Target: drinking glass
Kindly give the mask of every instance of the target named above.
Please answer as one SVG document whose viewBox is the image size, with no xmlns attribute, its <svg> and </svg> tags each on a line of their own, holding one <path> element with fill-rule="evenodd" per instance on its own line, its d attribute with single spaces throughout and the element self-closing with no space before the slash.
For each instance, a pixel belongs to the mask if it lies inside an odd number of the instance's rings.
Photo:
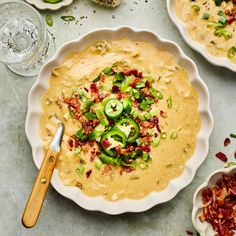
<svg viewBox="0 0 236 236">
<path fill-rule="evenodd" d="M 44 62 L 52 56 L 55 51 L 55 46 L 53 38 L 51 34 L 46 29 L 46 27 L 40 14 L 31 6 L 23 2 L 19 1 L 8 1 L 0 5 L 0 62 L 6 64 L 8 68 L 17 74 L 24 76 L 33 76 L 37 75 Z"/>
</svg>

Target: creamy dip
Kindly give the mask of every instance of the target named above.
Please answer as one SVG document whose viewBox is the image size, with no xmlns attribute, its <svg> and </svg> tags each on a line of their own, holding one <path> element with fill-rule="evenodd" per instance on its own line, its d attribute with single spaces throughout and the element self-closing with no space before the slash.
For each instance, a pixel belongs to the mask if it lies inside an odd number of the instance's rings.
<svg viewBox="0 0 236 236">
<path fill-rule="evenodd" d="M 183 21 L 191 38 L 196 41 L 205 46 L 211 55 L 219 57 L 228 57 L 234 63 L 236 63 L 236 9 L 235 4 L 233 4 L 231 0 L 226 2 L 221 0 L 222 3 L 217 6 L 214 0 L 199 0 L 195 1 L 185 0 L 174 0 L 174 5 L 177 16 Z"/>
<path fill-rule="evenodd" d="M 114 201 L 125 198 L 134 199 L 139 199 L 144 197 L 154 191 L 160 191 L 166 188 L 171 180 L 181 175 L 185 167 L 186 161 L 191 158 L 194 152 L 196 143 L 196 136 L 200 128 L 200 120 L 198 110 L 198 96 L 196 91 L 190 83 L 188 74 L 184 68 L 177 63 L 173 55 L 169 52 L 160 50 L 149 43 L 141 41 L 132 41 L 128 39 L 120 39 L 112 41 L 105 41 L 97 42 L 81 51 L 70 54 L 60 66 L 55 68 L 49 81 L 49 88 L 42 98 L 41 102 L 42 110 L 40 124 L 40 129 L 41 137 L 44 143 L 45 152 L 48 148 L 57 126 L 54 117 L 55 115 L 62 119 L 65 125 L 65 134 L 63 139 L 61 152 L 56 166 L 60 178 L 64 185 L 79 187 L 84 194 L 91 196 L 102 196 L 110 201 Z M 68 140 L 82 127 L 80 121 L 71 115 L 67 105 L 63 101 L 63 97 L 70 97 L 74 88 L 86 88 L 88 91 L 92 81 L 96 78 L 103 69 L 115 63 L 127 63 L 131 68 L 136 68 L 146 74 L 151 74 L 154 79 L 153 86 L 159 90 L 163 95 L 163 99 L 158 100 L 154 110 L 158 115 L 160 128 L 162 131 L 162 137 L 158 146 L 151 148 L 151 160 L 145 164 L 142 168 L 132 169 L 122 171 L 122 167 L 104 164 L 97 169 L 98 156 L 91 158 L 92 147 L 87 143 L 82 146 L 82 151 L 78 154 L 75 149 L 68 144 Z M 104 87 L 110 84 L 109 79 L 104 82 Z M 78 169 L 82 163 L 84 170 Z"/>
</svg>

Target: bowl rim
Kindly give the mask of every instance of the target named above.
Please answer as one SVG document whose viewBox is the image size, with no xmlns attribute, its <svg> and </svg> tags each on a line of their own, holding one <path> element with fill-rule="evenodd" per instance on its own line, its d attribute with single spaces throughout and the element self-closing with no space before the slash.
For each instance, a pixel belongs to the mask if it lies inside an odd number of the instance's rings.
<svg viewBox="0 0 236 236">
<path fill-rule="evenodd" d="M 59 64 L 64 51 L 71 46 L 79 45 L 86 41 L 86 46 L 91 45 L 87 41 L 90 38 L 100 34 L 105 35 L 104 39 L 116 38 L 119 33 L 123 37 L 133 38 L 131 37 L 144 37 L 143 41 L 150 39 L 154 40 L 157 45 L 169 47 L 176 53 L 175 58 L 179 60 L 178 63 L 182 62 L 191 67 L 191 72 L 193 79 L 190 83 L 195 83 L 203 95 L 204 101 L 200 102 L 200 95 L 199 98 L 199 111 L 203 116 L 201 121 L 205 120 L 205 126 L 202 122 L 202 126 L 197 136 L 197 143 L 195 153 L 185 164 L 185 168 L 182 174 L 177 178 L 171 180 L 166 188 L 160 192 L 152 192 L 144 198 L 136 200 L 126 199 L 127 198 L 117 201 L 109 201 L 102 197 L 89 197 L 76 188 L 65 186 L 62 183 L 59 179 L 57 170 L 54 171 L 51 182 L 56 191 L 62 195 L 72 200 L 84 209 L 103 212 L 112 215 L 121 214 L 127 212 L 142 212 L 147 210 L 158 204 L 169 201 L 176 196 L 178 192 L 191 183 L 195 175 L 197 170 L 204 161 L 207 155 L 209 147 L 209 137 L 213 128 L 213 118 L 210 109 L 210 101 L 209 92 L 203 80 L 201 79 L 195 64 L 190 58 L 186 56 L 180 47 L 175 43 L 169 40 L 165 40 L 161 38 L 155 33 L 149 30 L 139 29 L 128 26 L 122 26 L 115 28 L 100 28 L 89 32 L 80 38 L 67 42 L 59 48 L 51 60 L 48 61 L 42 68 L 37 79 L 31 89 L 28 96 L 28 110 L 26 118 L 25 129 L 26 135 L 32 148 L 33 157 L 35 165 L 39 168 L 43 157 L 43 148 L 41 140 L 37 134 L 38 130 L 38 125 L 37 118 L 39 121 L 40 107 L 36 93 L 37 89 L 46 91 L 47 87 L 42 82 L 44 79 L 47 83 L 51 73 L 52 68 Z M 197 151 L 201 151 L 201 155 L 195 155 Z M 197 148 L 198 144 L 203 146 Z M 97 38 L 92 40 L 97 42 Z M 49 69 L 50 73 L 46 73 Z"/>
<path fill-rule="evenodd" d="M 200 234 L 202 236 L 207 236 L 206 231 L 206 225 L 210 225 L 209 223 L 205 222 L 205 226 L 202 222 L 198 221 L 202 224 L 198 224 L 196 218 L 197 220 L 197 213 L 199 209 L 203 209 L 197 206 L 197 197 L 202 190 L 207 187 L 208 187 L 211 180 L 214 176 L 219 175 L 219 179 L 223 174 L 230 174 L 230 173 L 235 171 L 236 174 L 236 165 L 234 165 L 232 166 L 223 168 L 215 170 L 215 171 L 208 175 L 208 176 L 202 184 L 196 189 L 194 193 L 193 200 L 192 218 L 192 222 L 195 228 Z"/>
<path fill-rule="evenodd" d="M 217 57 L 210 54 L 206 47 L 204 45 L 197 42 L 192 39 L 189 35 L 185 26 L 184 22 L 183 22 L 176 16 L 175 11 L 173 5 L 175 0 L 167 0 L 167 8 L 169 16 L 174 24 L 176 26 L 180 33 L 182 37 L 189 47 L 201 54 L 208 62 L 216 66 L 226 68 L 234 72 L 236 72 L 236 64 L 232 63 L 227 57 Z"/>
<path fill-rule="evenodd" d="M 58 3 L 54 4 L 46 3 L 41 0 L 24 0 L 28 3 L 32 5 L 41 10 L 52 10 L 54 11 L 58 10 L 63 7 L 70 5 L 73 1 L 74 0 L 64 0 Z"/>
</svg>

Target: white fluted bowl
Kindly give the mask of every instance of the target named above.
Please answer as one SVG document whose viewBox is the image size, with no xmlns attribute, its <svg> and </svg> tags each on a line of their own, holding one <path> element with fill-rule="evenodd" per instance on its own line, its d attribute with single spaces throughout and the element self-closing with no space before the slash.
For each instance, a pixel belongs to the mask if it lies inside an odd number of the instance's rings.
<svg viewBox="0 0 236 236">
<path fill-rule="evenodd" d="M 169 15 L 173 23 L 175 24 L 179 31 L 181 35 L 187 44 L 193 49 L 201 54 L 209 62 L 214 65 L 227 68 L 234 72 L 236 72 L 236 64 L 232 63 L 227 57 L 217 57 L 209 53 L 209 52 L 205 46 L 205 45 L 199 43 L 193 40 L 189 34 L 188 35 L 187 29 L 184 22 L 179 18 L 176 15 L 174 7 L 174 0 L 167 0 L 167 7 Z"/>
<path fill-rule="evenodd" d="M 170 41 L 162 39 L 153 32 L 145 30 L 140 30 L 124 26 L 119 28 L 110 29 L 106 28 L 96 30 L 89 33 L 80 38 L 65 44 L 57 51 L 55 55 L 42 69 L 38 77 L 29 94 L 28 101 L 28 110 L 25 127 L 27 137 L 31 145 L 33 153 L 33 158 L 36 165 L 39 168 L 43 158 L 43 144 L 40 138 L 39 131 L 39 124 L 41 108 L 40 107 L 40 99 L 44 93 L 48 88 L 48 82 L 52 72 L 53 68 L 59 66 L 67 55 L 72 52 L 81 50 L 96 41 L 101 40 L 111 40 L 121 37 L 125 37 L 134 40 L 141 40 L 146 41 L 163 50 L 169 51 L 176 59 L 179 65 L 183 66 L 188 71 L 190 82 L 195 88 L 199 95 L 199 111 L 201 122 L 201 129 L 197 135 L 196 149 L 192 157 L 186 162 L 184 171 L 181 176 L 170 181 L 169 185 L 162 192 L 153 192 L 142 199 L 137 200 L 125 199 L 113 202 L 107 200 L 102 197 L 90 197 L 82 193 L 79 188 L 66 186 L 60 181 L 57 170 L 54 171 L 51 182 L 53 186 L 59 193 L 75 202 L 80 206 L 88 210 L 95 210 L 104 212 L 110 214 L 120 214 L 126 212 L 142 212 L 156 205 L 170 200 L 175 197 L 178 192 L 185 187 L 192 181 L 197 170 L 205 159 L 208 152 L 208 142 L 213 126 L 213 121 L 209 105 L 209 93 L 206 86 L 200 77 L 196 66 L 192 60 L 185 55 L 178 45 Z"/>
<path fill-rule="evenodd" d="M 55 4 L 53 4 L 47 3 L 42 1 L 44 0 L 26 0 L 26 2 L 32 5 L 41 10 L 51 10 L 55 11 L 58 10 L 63 7 L 70 5 L 73 1 L 74 0 L 64 0 L 60 2 Z"/>
</svg>

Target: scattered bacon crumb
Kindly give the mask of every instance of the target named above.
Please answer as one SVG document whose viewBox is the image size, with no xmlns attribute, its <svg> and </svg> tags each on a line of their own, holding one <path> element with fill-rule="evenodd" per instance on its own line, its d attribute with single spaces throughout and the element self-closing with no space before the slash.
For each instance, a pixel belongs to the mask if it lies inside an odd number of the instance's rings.
<svg viewBox="0 0 236 236">
<path fill-rule="evenodd" d="M 90 170 L 86 172 L 86 177 L 89 178 L 92 173 L 92 169 L 90 169 Z"/>
<path fill-rule="evenodd" d="M 229 161 L 228 160 L 227 156 L 223 153 L 221 152 L 217 152 L 219 153 L 215 154 L 216 157 L 221 160 L 225 162 Z"/>
<path fill-rule="evenodd" d="M 202 191 L 203 213 L 199 218 L 201 222 L 206 221 L 212 225 L 213 229 L 218 233 L 214 234 L 217 236 L 234 236 L 234 230 L 236 230 L 236 219 L 235 221 L 236 213 L 236 175 L 231 176 L 229 175 L 223 175 L 222 178 L 217 180 L 215 185 L 212 188 L 208 188 Z"/>
<path fill-rule="evenodd" d="M 225 147 L 229 145 L 231 142 L 232 141 L 228 138 L 227 137 L 224 141 L 224 145 Z"/>
<path fill-rule="evenodd" d="M 167 118 L 167 113 L 161 110 L 160 112 L 160 116 L 163 118 Z"/>
<path fill-rule="evenodd" d="M 145 152 L 150 152 L 151 150 L 150 146 L 148 145 L 143 145 L 139 147 L 139 149 Z"/>
<path fill-rule="evenodd" d="M 120 90 L 119 86 L 115 85 L 113 85 L 112 88 L 112 93 L 116 93 L 120 92 Z"/>
<path fill-rule="evenodd" d="M 107 148 L 111 146 L 111 144 L 108 140 L 104 139 L 104 141 L 103 139 L 101 143 L 104 148 Z"/>
<path fill-rule="evenodd" d="M 90 89 L 92 93 L 98 93 L 99 91 L 96 83 L 93 83 L 90 85 Z"/>
<path fill-rule="evenodd" d="M 105 174 L 106 174 L 111 171 L 113 170 L 113 166 L 111 165 L 105 165 L 105 166 L 103 170 L 102 175 Z"/>
<path fill-rule="evenodd" d="M 193 235 L 193 232 L 188 230 L 186 230 L 186 233 L 189 235 Z"/>
</svg>

